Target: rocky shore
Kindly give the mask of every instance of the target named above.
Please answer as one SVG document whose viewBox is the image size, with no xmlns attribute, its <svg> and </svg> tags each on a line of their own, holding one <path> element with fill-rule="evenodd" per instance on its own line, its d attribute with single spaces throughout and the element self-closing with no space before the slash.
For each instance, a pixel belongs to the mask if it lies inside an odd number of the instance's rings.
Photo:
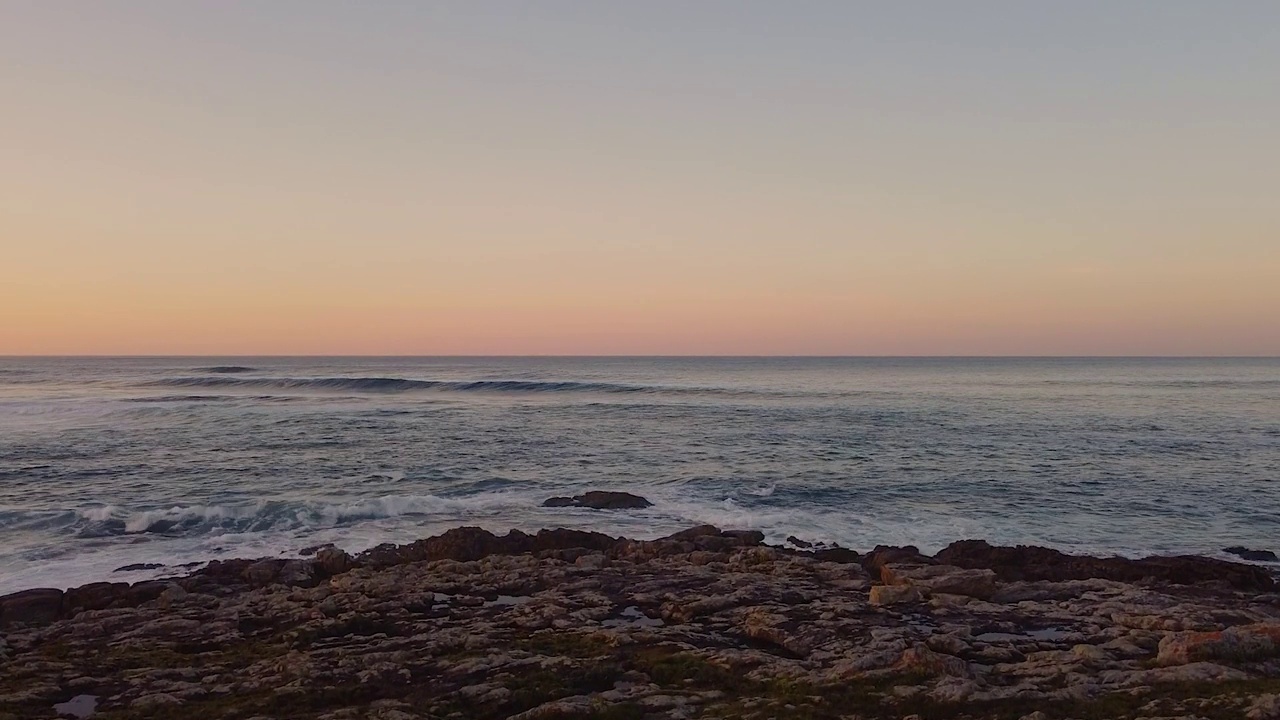
<svg viewBox="0 0 1280 720">
<path fill-rule="evenodd" d="M 865 555 L 841 548 L 782 548 L 763 545 L 761 534 L 699 527 L 662 539 L 640 542 L 567 529 L 501 536 L 466 527 L 405 546 L 382 546 L 355 556 L 327 547 L 304 559 L 216 562 L 187 577 L 131 584 L 98 583 L 67 591 L 32 590 L 0 598 L 0 718 L 299 718 L 409 720 L 416 718 L 1026 718 L 1280 718 L 1280 594 L 1271 573 L 1259 566 L 1195 557 L 1089 558 L 1033 547 L 994 547 L 980 541 L 957 542 L 931 558 L 911 548 L 881 547 Z"/>
</svg>

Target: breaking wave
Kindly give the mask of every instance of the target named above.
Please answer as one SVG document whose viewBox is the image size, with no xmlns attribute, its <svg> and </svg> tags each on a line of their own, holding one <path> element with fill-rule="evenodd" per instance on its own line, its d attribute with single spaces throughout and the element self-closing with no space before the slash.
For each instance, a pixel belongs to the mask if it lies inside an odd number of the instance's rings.
<svg viewBox="0 0 1280 720">
<path fill-rule="evenodd" d="M 452 499 L 433 495 L 391 495 L 346 503 L 263 501 L 241 505 L 194 505 L 145 510 L 135 510 L 107 505 L 79 511 L 78 536 L 84 538 L 146 534 L 172 536 L 217 533 L 240 533 L 325 528 L 378 519 L 445 514 L 452 516 L 466 515 L 468 511 L 483 511 L 484 501 Z M 502 501 L 492 497 L 489 504 Z"/>
</svg>

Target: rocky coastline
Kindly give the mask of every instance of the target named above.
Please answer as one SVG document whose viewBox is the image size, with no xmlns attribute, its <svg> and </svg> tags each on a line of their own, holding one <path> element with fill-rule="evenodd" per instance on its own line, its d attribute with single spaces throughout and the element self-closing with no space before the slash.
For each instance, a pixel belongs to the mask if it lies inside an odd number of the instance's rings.
<svg viewBox="0 0 1280 720">
<path fill-rule="evenodd" d="M 760 533 L 702 526 L 649 542 L 565 529 L 501 535 L 464 527 L 408 545 L 378 547 L 354 556 L 328 546 L 305 558 L 217 561 L 185 577 L 134 583 L 96 583 L 69 590 L 29 590 L 0 598 L 0 718 L 302 718 L 347 719 L 544 718 L 999 718 L 1032 720 L 1114 718 L 1280 718 L 1280 586 L 1263 566 L 1190 556 L 1132 559 L 1074 556 L 1039 547 L 996 547 L 975 539 L 954 543 L 932 557 L 909 547 L 879 547 L 867 554 L 836 547 L 766 546 Z"/>
</svg>

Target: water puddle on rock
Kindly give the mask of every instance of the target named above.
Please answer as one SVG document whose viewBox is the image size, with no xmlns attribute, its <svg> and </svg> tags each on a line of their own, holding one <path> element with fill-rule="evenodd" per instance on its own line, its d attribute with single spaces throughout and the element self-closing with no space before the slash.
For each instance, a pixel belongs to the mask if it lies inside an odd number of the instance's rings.
<svg viewBox="0 0 1280 720">
<path fill-rule="evenodd" d="M 525 604 L 533 599 L 531 596 L 518 596 L 500 595 L 493 600 L 489 600 L 484 603 L 483 607 L 508 606 L 516 606 Z"/>
<path fill-rule="evenodd" d="M 70 716 L 82 720 L 91 716 L 95 713 L 98 700 L 98 696 L 88 695 L 78 695 L 63 703 L 55 704 L 52 709 L 60 716 Z"/>
<path fill-rule="evenodd" d="M 1071 635 L 1071 631 L 1060 628 L 1043 628 L 1045 629 L 1030 630 L 1019 633 L 991 632 L 974 635 L 975 640 L 985 642 L 1010 642 L 1034 640 L 1039 641 L 1055 641 L 1062 640 Z"/>
<path fill-rule="evenodd" d="M 659 627 L 665 624 L 661 618 L 651 618 L 647 616 L 636 606 L 629 606 L 620 611 L 620 617 L 607 619 L 600 624 L 605 627 L 615 628 L 620 627 Z"/>
</svg>

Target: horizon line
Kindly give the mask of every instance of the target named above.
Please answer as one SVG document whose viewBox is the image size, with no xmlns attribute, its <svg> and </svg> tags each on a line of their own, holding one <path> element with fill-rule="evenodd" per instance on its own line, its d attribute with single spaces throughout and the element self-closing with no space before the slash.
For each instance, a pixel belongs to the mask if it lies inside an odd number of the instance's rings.
<svg viewBox="0 0 1280 720">
<path fill-rule="evenodd" d="M 585 359 L 627 359 L 640 358 L 663 359 L 1153 359 L 1250 359 L 1279 360 L 1280 355 L 1136 355 L 1114 354 L 999 354 L 983 355 L 961 354 L 918 354 L 914 355 L 892 354 L 671 354 L 465 354 L 459 353 L 425 354 L 94 354 L 64 353 L 60 354 L 0 354 L 0 359 L 122 359 L 238 358 L 289 359 L 311 358 L 326 359 L 382 359 L 393 358 L 416 359 L 434 358 Z"/>
</svg>

